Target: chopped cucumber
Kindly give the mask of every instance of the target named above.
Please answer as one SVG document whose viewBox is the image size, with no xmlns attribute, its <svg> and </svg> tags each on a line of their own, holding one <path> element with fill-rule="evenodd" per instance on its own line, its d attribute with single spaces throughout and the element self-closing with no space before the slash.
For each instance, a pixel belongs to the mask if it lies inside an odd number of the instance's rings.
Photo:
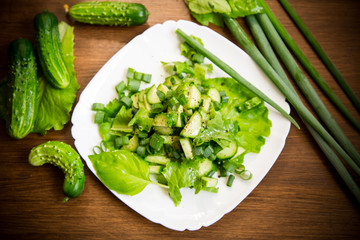
<svg viewBox="0 0 360 240">
<path fill-rule="evenodd" d="M 157 89 L 155 85 L 153 85 L 148 91 L 146 96 L 147 98 L 148 103 L 153 104 L 161 103 L 161 101 L 158 95 L 157 94 Z"/>
<path fill-rule="evenodd" d="M 195 84 L 192 84 L 189 89 L 188 101 L 187 108 L 189 109 L 193 109 L 197 108 L 200 104 L 201 98 L 201 93 Z"/>
<path fill-rule="evenodd" d="M 180 142 L 181 146 L 186 158 L 189 159 L 193 159 L 194 155 L 193 156 L 193 151 L 191 142 L 189 138 L 180 138 Z"/>
<path fill-rule="evenodd" d="M 154 117 L 153 126 L 165 127 L 169 127 L 166 114 L 165 113 L 162 113 L 158 114 Z"/>
<path fill-rule="evenodd" d="M 210 111 L 210 107 L 212 99 L 211 97 L 210 99 L 210 97 L 206 95 L 202 95 L 201 97 L 202 101 L 201 108 L 200 106 L 201 110 L 202 110 L 206 113 L 208 113 Z"/>
<path fill-rule="evenodd" d="M 139 108 L 139 92 L 134 94 L 131 96 L 132 103 L 133 101 L 133 105 L 135 108 Z"/>
<path fill-rule="evenodd" d="M 168 86 L 167 88 L 166 85 L 162 84 L 158 84 L 160 85 L 157 87 L 157 91 L 158 90 L 164 93 L 165 95 L 166 97 L 169 90 Z"/>
<path fill-rule="evenodd" d="M 164 144 L 172 144 L 176 142 L 179 142 L 180 138 L 179 136 L 172 136 L 160 135 L 164 140 Z"/>
<path fill-rule="evenodd" d="M 201 177 L 202 182 L 204 187 L 213 188 L 211 187 L 216 187 L 218 182 L 218 179 L 216 178 L 208 177 L 202 176 L 204 177 Z"/>
<path fill-rule="evenodd" d="M 242 154 L 246 151 L 245 149 L 239 146 L 238 145 L 237 150 L 235 154 L 231 159 L 235 159 L 236 158 Z"/>
<path fill-rule="evenodd" d="M 220 103 L 221 101 L 221 99 L 220 94 L 218 90 L 214 88 L 210 88 L 208 91 L 208 93 L 207 93 L 210 98 L 215 102 L 216 102 Z"/>
<path fill-rule="evenodd" d="M 161 174 L 163 169 L 163 166 L 157 165 L 151 165 L 149 166 L 150 170 L 150 174 Z"/>
<path fill-rule="evenodd" d="M 181 136 L 191 138 L 195 138 L 200 132 L 202 124 L 202 117 L 200 113 L 196 111 L 190 118 L 189 120 L 183 129 L 180 133 Z"/>
<path fill-rule="evenodd" d="M 129 144 L 122 146 L 123 151 L 124 150 L 128 150 L 132 152 L 136 152 L 137 147 L 139 146 L 139 142 L 138 137 L 139 136 L 135 135 L 129 140 Z"/>
<path fill-rule="evenodd" d="M 237 145 L 235 141 L 231 141 L 228 147 L 226 147 L 219 151 L 216 155 L 217 158 L 221 159 L 225 159 L 233 157 L 236 153 L 238 149 Z"/>
<path fill-rule="evenodd" d="M 206 158 L 204 158 L 204 159 L 199 165 L 199 175 L 201 176 L 205 176 L 214 168 L 213 163 L 213 162 Z"/>
<path fill-rule="evenodd" d="M 146 156 L 144 160 L 148 162 L 157 164 L 166 165 L 169 161 L 170 163 L 171 159 L 165 156 L 161 155 L 148 155 L 150 156 Z"/>
<path fill-rule="evenodd" d="M 169 127 L 155 126 L 153 126 L 153 129 L 156 130 L 154 131 L 160 135 L 169 135 L 173 134 L 173 130 L 174 132 L 173 128 Z"/>
</svg>

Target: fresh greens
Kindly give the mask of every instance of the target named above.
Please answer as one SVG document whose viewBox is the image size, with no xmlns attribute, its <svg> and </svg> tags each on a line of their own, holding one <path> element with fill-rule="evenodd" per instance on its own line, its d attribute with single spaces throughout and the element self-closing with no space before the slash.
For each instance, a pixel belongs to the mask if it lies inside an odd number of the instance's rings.
<svg viewBox="0 0 360 240">
<path fill-rule="evenodd" d="M 195 187 L 195 189 L 199 190 L 199 186 L 201 189 L 198 166 L 198 161 L 189 161 L 179 162 L 175 161 L 169 162 L 166 166 L 163 171 L 163 175 L 167 181 L 169 188 L 169 194 L 177 207 L 180 203 L 182 196 L 180 192 L 180 188 L 191 187 Z"/>
<path fill-rule="evenodd" d="M 264 102 L 252 92 L 231 78 L 208 78 L 206 74 L 211 73 L 213 68 L 211 64 L 204 64 L 204 56 L 186 43 L 182 43 L 180 49 L 182 55 L 186 57 L 187 61 L 166 62 L 162 63 L 168 74 L 163 83 L 133 92 L 131 82 L 135 71 L 140 75 L 147 75 L 129 68 L 127 75 L 127 84 L 121 82 L 115 88 L 119 96 L 107 104 L 101 103 L 95 103 L 91 106 L 95 116 L 94 122 L 99 125 L 99 131 L 102 141 L 99 146 L 93 148 L 94 155 L 88 156 L 92 162 L 97 174 L 106 186 L 119 193 L 132 195 L 140 192 L 149 183 L 157 184 L 168 189 L 170 197 L 177 207 L 180 203 L 182 198 L 180 189 L 189 187 L 195 189 L 195 194 L 201 191 L 218 192 L 217 178 L 211 176 L 217 171 L 220 177 L 232 176 L 229 181 L 233 182 L 234 174 L 245 180 L 251 179 L 251 174 L 244 168 L 243 161 L 245 154 L 251 152 L 258 153 L 265 142 L 265 137 L 269 136 L 272 123 L 268 118 L 268 109 L 264 106 Z M 201 39 L 193 37 L 194 41 L 202 44 Z M 143 171 L 147 174 L 139 176 L 139 171 Z M 134 190 L 126 184 L 133 183 Z M 155 177 L 150 180 L 148 172 Z M 136 166 L 128 162 L 135 161 Z M 122 159 L 127 157 L 126 161 Z"/>
<path fill-rule="evenodd" d="M 70 112 L 74 103 L 79 86 L 76 79 L 74 67 L 74 57 L 73 52 L 74 38 L 73 29 L 74 28 L 63 22 L 59 22 L 59 29 L 61 42 L 61 46 L 66 66 L 71 76 L 71 81 L 68 87 L 63 89 L 56 89 L 49 84 L 45 77 L 39 74 L 39 80 L 40 84 L 39 91 L 40 99 L 34 127 L 32 131 L 37 133 L 44 134 L 50 129 L 59 130 L 63 129 L 64 125 L 70 120 Z M 1 94 L 0 101 L 0 117 L 5 119 L 6 113 L 6 102 L 5 95 Z M 5 79 L 0 85 L 0 92 L 6 92 L 7 85 Z"/>
<path fill-rule="evenodd" d="M 135 154 L 131 152 L 124 150 L 117 150 L 119 151 L 107 152 L 103 152 L 99 154 L 89 156 L 97 175 L 104 184 L 109 188 L 121 194 L 134 195 L 140 192 L 151 182 L 149 178 L 149 164 Z"/>
<path fill-rule="evenodd" d="M 254 6 L 254 11 L 259 10 L 255 16 L 251 16 L 252 13 L 245 14 L 247 22 L 254 35 L 255 40 L 266 57 L 266 59 L 251 41 L 237 21 L 235 16 L 230 13 L 221 13 L 215 12 L 204 14 L 194 12 L 189 8 L 193 16 L 202 24 L 206 25 L 210 22 L 222 26 L 226 26 L 244 49 L 275 84 L 296 110 L 315 139 L 328 158 L 355 196 L 359 199 L 359 189 L 351 178 L 345 167 L 343 167 L 341 162 L 332 151 L 331 147 L 338 153 L 357 175 L 360 175 L 360 157 L 358 153 L 344 135 L 339 133 L 336 122 L 328 124 L 330 129 L 334 131 L 339 143 L 335 140 L 304 105 L 293 88 L 272 50 L 270 45 L 266 38 L 271 39 L 277 34 L 271 33 L 265 36 L 262 28 L 269 27 L 270 24 L 264 24 L 261 28 L 256 19 L 261 20 L 261 16 L 268 15 L 276 29 L 306 68 L 317 83 L 321 85 L 334 103 L 357 129 L 359 125 L 337 99 L 321 78 L 317 72 L 296 44 L 283 27 L 267 5 L 264 0 L 258 1 L 236 1 L 245 8 L 251 7 L 251 2 L 255 2 L 262 10 Z M 284 57 L 283 51 L 284 47 L 279 47 L 279 39 L 273 40 L 274 49 L 281 51 L 277 53 L 284 58 L 283 59 L 288 69 L 293 75 L 297 82 L 301 86 L 304 95 L 308 95 L 308 92 L 312 93 L 311 98 L 315 95 L 313 89 L 309 86 L 296 68 L 294 62 L 289 60 L 290 56 Z M 313 103 L 315 107 L 326 121 L 331 121 L 332 117 L 325 113 L 324 109 L 318 101 L 311 99 L 309 101 Z M 193 41 L 181 31 L 177 31 L 183 38 L 195 48 L 199 49 L 203 47 Z M 211 21 L 209 14 L 216 15 L 216 21 Z M 214 58 L 214 62 L 219 60 Z M 208 21 L 201 21 L 205 19 Z"/>
</svg>

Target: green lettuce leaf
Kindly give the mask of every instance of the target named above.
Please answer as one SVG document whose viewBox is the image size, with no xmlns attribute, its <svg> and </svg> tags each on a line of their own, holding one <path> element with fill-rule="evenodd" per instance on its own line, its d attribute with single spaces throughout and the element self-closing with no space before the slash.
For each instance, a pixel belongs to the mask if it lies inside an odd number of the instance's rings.
<svg viewBox="0 0 360 240">
<path fill-rule="evenodd" d="M 193 143 L 196 145 L 200 145 L 204 142 L 214 141 L 218 144 L 223 148 L 229 146 L 230 141 L 233 137 L 229 133 L 225 127 L 225 124 L 221 113 L 220 112 L 216 112 L 214 118 L 208 121 L 207 127 L 195 138 L 194 137 Z"/>
<path fill-rule="evenodd" d="M 206 14 L 214 12 L 217 13 L 230 13 L 231 9 L 229 5 L 226 0 L 188 0 L 188 4 L 190 11 L 191 11 L 197 14 Z"/>
<path fill-rule="evenodd" d="M 259 0 L 189 0 L 188 5 L 191 15 L 201 24 L 206 26 L 210 23 L 223 27 L 224 25 L 222 18 L 222 15 L 227 15 L 233 18 L 243 17 L 263 12 L 262 4 L 257 1 Z"/>
<path fill-rule="evenodd" d="M 250 15 L 257 14 L 263 12 L 263 9 L 261 3 L 260 3 L 256 0 L 228 0 L 228 2 L 231 8 L 231 13 L 228 15 L 233 18 L 244 17 Z"/>
<path fill-rule="evenodd" d="M 240 131 L 236 133 L 235 138 L 238 144 L 244 148 L 248 152 L 258 153 L 265 142 L 265 137 L 269 136 L 272 123 L 268 118 L 268 110 L 262 102 L 254 107 L 247 109 L 242 107 L 247 101 L 252 99 L 256 96 L 249 90 L 230 78 L 212 78 L 214 79 L 209 79 L 205 82 L 205 86 L 212 86 L 221 91 L 225 91 L 230 100 L 221 107 L 220 112 L 223 119 L 229 119 L 235 122 L 236 120 L 240 128 Z M 222 123 L 218 123 L 219 127 Z M 239 111 L 239 108 L 244 110 Z"/>
<path fill-rule="evenodd" d="M 139 157 L 135 154 L 129 151 L 125 150 L 116 150 L 118 151 L 107 152 L 103 152 L 99 154 L 95 155 L 89 155 L 89 159 L 90 159 L 92 163 L 97 175 L 100 179 L 104 185 L 120 194 L 135 195 L 141 192 L 151 182 L 149 176 L 150 172 L 148 163 Z"/>
<path fill-rule="evenodd" d="M 184 162 L 170 161 L 166 166 L 163 171 L 163 175 L 167 181 L 169 188 L 169 194 L 175 205 L 177 206 L 180 204 L 182 197 L 180 189 L 186 187 L 198 187 L 202 184 L 199 183 L 198 161 L 188 161 Z M 198 188 L 197 191 L 198 193 Z"/>
<path fill-rule="evenodd" d="M 50 129 L 59 130 L 63 129 L 64 125 L 70 120 L 70 111 L 71 111 L 76 98 L 77 91 L 80 89 L 76 79 L 74 65 L 74 57 L 73 50 L 74 38 L 73 29 L 74 28 L 63 22 L 59 22 L 59 29 L 61 40 L 61 46 L 66 66 L 71 76 L 71 81 L 68 87 L 64 89 L 57 89 L 52 87 L 43 76 L 39 78 L 40 86 L 40 99 L 38 111 L 33 132 L 44 134 Z"/>
<path fill-rule="evenodd" d="M 120 110 L 115 117 L 114 122 L 113 120 L 112 128 L 110 129 L 125 132 L 132 132 L 133 128 L 132 127 L 128 125 L 133 116 L 131 108 L 127 109 L 126 108 L 125 106 L 122 106 Z"/>
<path fill-rule="evenodd" d="M 140 130 L 140 131 L 144 131 L 149 132 L 151 129 L 153 122 L 153 118 L 150 118 L 149 115 L 149 111 L 143 108 L 140 108 L 133 118 L 131 120 L 128 125 L 131 126 L 135 124 L 137 125 Z"/>
</svg>

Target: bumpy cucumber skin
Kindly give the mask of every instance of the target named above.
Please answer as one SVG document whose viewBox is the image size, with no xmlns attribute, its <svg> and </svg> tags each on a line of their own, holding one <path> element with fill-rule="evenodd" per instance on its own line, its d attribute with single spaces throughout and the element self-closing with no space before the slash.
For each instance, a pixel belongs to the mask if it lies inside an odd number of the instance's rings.
<svg viewBox="0 0 360 240">
<path fill-rule="evenodd" d="M 45 76 L 52 86 L 62 89 L 67 87 L 70 82 L 70 74 L 69 74 L 64 61 L 62 53 L 58 25 L 58 20 L 56 16 L 52 13 L 45 10 L 44 12 L 37 14 L 34 19 L 34 24 L 36 32 L 36 43 L 37 51 L 41 68 Z"/>
<path fill-rule="evenodd" d="M 34 49 L 30 41 L 25 39 L 16 39 L 9 46 L 9 69 L 7 78 L 8 82 L 8 98 L 6 120 L 7 130 L 10 136 L 17 139 L 22 139 L 32 131 L 34 125 L 38 102 L 39 90 L 39 84 L 37 76 L 37 69 Z"/>
<path fill-rule="evenodd" d="M 148 20 L 149 13 L 144 5 L 138 3 L 118 2 L 112 2 L 106 1 L 104 2 L 84 2 L 73 5 L 69 10 L 70 17 L 79 22 L 93 24 L 101 25 L 118 26 L 131 26 L 144 24 Z"/>
<path fill-rule="evenodd" d="M 85 183 L 84 166 L 78 153 L 69 145 L 65 143 L 58 141 L 48 141 L 33 148 L 30 153 L 29 158 L 29 163 L 34 166 L 40 166 L 47 163 L 51 164 L 59 168 L 64 172 L 65 176 L 63 190 L 66 196 L 74 198 L 80 196 L 83 191 Z"/>
</svg>

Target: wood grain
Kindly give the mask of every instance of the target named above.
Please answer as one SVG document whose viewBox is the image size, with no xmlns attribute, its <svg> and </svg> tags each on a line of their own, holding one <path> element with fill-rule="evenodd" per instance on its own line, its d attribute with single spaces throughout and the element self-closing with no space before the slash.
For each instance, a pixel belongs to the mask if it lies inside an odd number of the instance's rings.
<svg viewBox="0 0 360 240">
<path fill-rule="evenodd" d="M 151 222 L 132 210 L 110 193 L 85 166 L 86 188 L 81 196 L 64 204 L 62 191 L 63 175 L 61 171 L 51 166 L 35 168 L 28 164 L 27 158 L 31 148 L 48 140 L 59 140 L 73 145 L 70 122 L 60 131 L 49 131 L 44 137 L 33 133 L 22 140 L 13 140 L 7 134 L 2 120 L 0 126 L 0 239 L 208 239 L 355 239 L 360 237 L 360 219 L 359 208 L 339 177 L 315 143 L 303 125 L 301 130 L 291 129 L 285 148 L 270 172 L 250 195 L 231 212 L 214 224 L 196 231 L 177 232 Z M 34 0 L 30 1 L 14 0 L 2 0 L 0 11 L 0 78 L 5 77 L 7 70 L 7 49 L 9 42 L 19 37 L 27 38 L 34 42 L 33 18 L 35 14 L 45 9 L 54 12 L 58 18 L 75 26 L 75 67 L 80 88 L 79 95 L 94 75 L 106 62 L 115 53 L 133 38 L 155 24 L 170 20 L 195 20 L 190 17 L 187 7 L 182 0 L 138 0 L 150 10 L 150 17 L 145 25 L 127 28 L 98 26 L 91 26 L 73 22 L 64 14 L 63 3 L 72 5 L 80 1 Z M 358 96 L 360 95 L 360 17 L 360 1 L 352 0 L 305 0 L 299 1 L 291 0 L 290 2 L 347 80 Z M 329 85 L 359 120 L 359 115 L 352 106 L 340 88 L 276 0 L 268 0 L 269 5 Z M 360 149 L 359 133 L 354 130 L 324 96 L 315 85 L 313 85 L 341 127 L 356 147 Z M 213 30 L 234 41 L 227 30 L 211 25 Z M 292 115 L 298 120 L 298 116 L 293 111 Z M 244 21 L 239 22 L 245 27 Z"/>
</svg>

